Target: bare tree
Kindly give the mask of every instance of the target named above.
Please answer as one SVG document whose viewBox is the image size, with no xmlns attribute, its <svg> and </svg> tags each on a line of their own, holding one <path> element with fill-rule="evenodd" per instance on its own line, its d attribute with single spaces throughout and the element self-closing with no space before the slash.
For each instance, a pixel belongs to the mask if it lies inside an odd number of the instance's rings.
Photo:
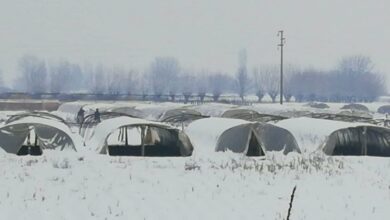
<svg viewBox="0 0 390 220">
<path fill-rule="evenodd" d="M 196 80 L 195 76 L 191 73 L 187 71 L 187 72 L 182 74 L 180 77 L 180 83 L 181 87 L 180 89 L 184 97 L 186 103 L 188 102 L 191 96 L 194 91 Z"/>
<path fill-rule="evenodd" d="M 279 66 L 273 65 L 264 66 L 254 69 L 250 80 L 248 79 L 246 50 L 241 50 L 238 55 L 239 59 L 237 72 L 234 77 L 221 73 L 212 74 L 205 70 L 196 73 L 187 71 L 185 74 L 181 74 L 181 69 L 177 60 L 171 57 L 157 57 L 151 64 L 148 74 L 139 74 L 135 71 L 117 67 L 107 68 L 101 64 L 96 66 L 89 64 L 80 69 L 80 65 L 64 60 L 55 63 L 51 63 L 47 66 L 45 61 L 34 56 L 25 56 L 20 59 L 18 64 L 21 76 L 14 88 L 31 93 L 39 93 L 46 92 L 49 87 L 51 92 L 58 93 L 87 90 L 91 92 L 100 94 L 107 93 L 114 95 L 121 94 L 131 94 L 136 91 L 145 99 L 150 94 L 154 94 L 158 100 L 164 95 L 168 95 L 173 102 L 179 91 L 188 103 L 191 96 L 197 94 L 202 102 L 207 93 L 212 93 L 214 101 L 218 101 L 223 92 L 237 92 L 243 101 L 247 91 L 252 90 L 256 93 L 259 103 L 267 93 L 274 103 L 279 92 Z M 374 65 L 370 57 L 359 55 L 342 58 L 333 70 L 325 71 L 312 68 L 302 70 L 294 65 L 285 65 L 284 97 L 288 102 L 293 97 L 298 101 L 334 101 L 338 102 L 373 101 L 379 96 L 386 93 L 384 76 L 374 70 Z M 0 71 L 0 88 L 3 84 Z"/>
<path fill-rule="evenodd" d="M 107 70 L 105 76 L 106 82 L 107 84 L 106 85 L 108 94 L 113 95 L 118 95 L 123 92 L 124 92 L 125 88 L 126 78 L 125 71 L 123 68 L 119 67 L 115 67 L 110 71 Z"/>
<path fill-rule="evenodd" d="M 342 94 L 344 100 L 349 102 L 369 100 L 372 100 L 379 95 L 385 93 L 383 82 L 380 77 L 378 79 L 378 74 L 373 72 L 374 65 L 369 57 L 360 55 L 355 55 L 357 56 L 352 56 L 343 58 L 339 63 L 334 77 L 335 83 L 340 94 Z"/>
<path fill-rule="evenodd" d="M 103 65 L 101 64 L 92 69 L 91 82 L 92 87 L 91 92 L 97 94 L 104 94 L 107 90 L 107 81 L 105 72 L 107 72 L 107 71 Z"/>
<path fill-rule="evenodd" d="M 24 87 L 28 93 L 41 93 L 46 91 L 47 87 L 47 70 L 45 61 L 40 59 L 34 56 L 26 55 L 19 60 L 19 66 L 21 73 L 21 80 L 24 84 Z"/>
<path fill-rule="evenodd" d="M 79 64 L 73 63 L 72 63 L 70 68 L 71 70 L 69 76 L 70 80 L 71 79 L 69 84 L 67 86 L 69 90 L 67 91 L 81 91 L 86 89 L 85 86 L 85 75 L 81 68 Z"/>
<path fill-rule="evenodd" d="M 4 92 L 7 88 L 5 88 L 3 77 L 3 72 L 0 68 L 0 92 Z"/>
<path fill-rule="evenodd" d="M 60 63 L 56 64 L 50 63 L 49 66 L 50 87 L 50 91 L 54 93 L 59 93 L 63 91 L 68 79 L 67 73 L 69 72 L 69 63 L 65 61 L 61 61 Z"/>
<path fill-rule="evenodd" d="M 204 99 L 206 95 L 208 86 L 207 75 L 208 73 L 204 71 L 203 71 L 199 74 L 197 74 L 196 81 L 196 87 L 197 93 L 201 102 L 204 102 Z"/>
<path fill-rule="evenodd" d="M 222 93 L 227 91 L 234 86 L 234 82 L 236 81 L 227 75 L 222 73 L 214 73 L 216 74 L 212 74 L 208 75 L 209 87 L 209 89 L 213 96 L 213 100 L 216 101 L 218 101 Z"/>
<path fill-rule="evenodd" d="M 135 81 L 136 79 L 136 74 L 137 76 L 136 70 L 131 69 L 125 72 L 128 72 L 126 73 L 125 73 L 124 80 L 122 85 L 125 93 L 128 95 L 130 95 L 136 92 L 137 90 L 137 86 Z"/>
<path fill-rule="evenodd" d="M 92 64 L 88 63 L 84 63 L 82 69 L 83 74 L 84 72 L 84 79 L 83 83 L 84 85 L 84 89 L 88 92 L 93 92 L 94 85 L 94 66 Z"/>
<path fill-rule="evenodd" d="M 365 74 L 361 79 L 362 83 L 361 83 L 364 87 L 364 94 L 362 94 L 361 101 L 371 101 L 369 102 L 375 101 L 376 98 L 387 93 L 386 88 L 385 81 L 386 83 L 385 78 L 383 75 L 379 74 L 369 73 L 370 74 Z"/>
<path fill-rule="evenodd" d="M 0 68 L 0 86 L 3 86 L 4 84 L 3 78 L 4 74 L 3 76 L 3 72 Z"/>
<path fill-rule="evenodd" d="M 264 79 L 265 81 L 263 73 L 262 75 L 258 68 L 254 68 L 253 71 L 254 87 L 256 95 L 258 98 L 258 102 L 262 102 L 261 101 L 265 95 L 266 91 L 265 88 L 266 86 L 264 81 Z"/>
<path fill-rule="evenodd" d="M 135 89 L 138 91 L 137 94 L 140 94 L 142 99 L 142 100 L 146 100 L 148 95 L 152 94 L 153 90 L 151 83 L 153 81 L 150 79 L 151 75 L 145 72 L 144 73 L 140 73 L 134 74 Z"/>
<path fill-rule="evenodd" d="M 297 71 L 292 74 L 288 75 L 288 79 L 286 82 L 288 90 L 288 93 L 294 96 L 297 102 L 308 101 L 323 101 L 327 99 L 327 92 L 329 85 L 329 75 L 325 72 L 316 69 L 310 68 L 311 69 L 306 69 L 302 71 Z"/>
<path fill-rule="evenodd" d="M 248 89 L 248 82 L 249 84 L 247 69 L 247 57 L 246 50 L 244 49 L 239 52 L 239 67 L 236 76 L 237 83 L 238 93 L 242 100 L 244 100 L 245 95 Z"/>
<path fill-rule="evenodd" d="M 284 86 L 283 84 L 284 90 L 284 97 L 286 101 L 286 102 L 290 102 L 294 92 L 294 87 L 292 79 L 294 78 L 294 76 L 301 72 L 299 68 L 296 66 L 289 64 L 290 65 L 285 65 L 284 70 Z"/>
<path fill-rule="evenodd" d="M 342 59 L 335 70 L 329 71 L 323 71 L 311 68 L 301 71 L 295 71 L 295 73 L 290 75 L 287 81 L 287 87 L 295 97 L 296 101 L 331 101 L 338 102 L 373 101 L 377 97 L 385 93 L 384 81 L 381 75 L 373 72 L 373 65 L 371 61 L 368 57 L 358 56 L 353 56 Z"/>
<path fill-rule="evenodd" d="M 341 59 L 338 65 L 338 70 L 346 74 L 352 73 L 350 74 L 360 74 L 371 73 L 374 67 L 374 66 L 370 57 L 365 56 L 361 55 L 355 55 L 353 56 L 345 57 Z"/>
<path fill-rule="evenodd" d="M 269 66 L 264 66 L 260 69 L 260 73 L 263 79 L 265 90 L 272 100 L 272 102 L 276 102 L 276 98 L 279 93 L 279 83 L 278 66 L 274 65 L 267 65 Z"/>
<path fill-rule="evenodd" d="M 83 85 L 83 74 L 79 65 L 77 64 L 73 64 L 67 61 L 63 60 L 56 63 L 51 63 L 49 66 L 50 89 L 51 92 L 57 93 L 70 92 L 82 89 Z"/>
<path fill-rule="evenodd" d="M 179 76 L 180 69 L 179 62 L 175 58 L 171 57 L 158 57 L 151 63 L 150 73 L 151 81 L 154 93 L 158 100 L 166 92 L 168 92 L 172 100 L 174 100 L 178 88 L 177 84 L 177 80 Z"/>
</svg>

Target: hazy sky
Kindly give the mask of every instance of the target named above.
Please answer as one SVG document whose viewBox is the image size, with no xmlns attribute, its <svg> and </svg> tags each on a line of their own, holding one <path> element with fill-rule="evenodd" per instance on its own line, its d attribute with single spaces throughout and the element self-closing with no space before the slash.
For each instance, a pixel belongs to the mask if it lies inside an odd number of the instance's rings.
<svg viewBox="0 0 390 220">
<path fill-rule="evenodd" d="M 37 55 L 50 61 L 62 58 L 81 63 L 89 62 L 94 63 L 100 62 L 110 65 L 131 66 L 143 71 L 155 56 L 176 56 L 183 67 L 216 71 L 234 72 L 237 67 L 239 49 L 246 48 L 248 55 L 248 68 L 262 64 L 279 62 L 279 52 L 276 46 L 278 42 L 277 31 L 281 29 L 285 30 L 287 41 L 285 49 L 285 62 L 314 67 L 330 68 L 344 55 L 362 54 L 370 56 L 376 65 L 376 69 L 384 73 L 390 73 L 390 2 L 386 0 L 321 0 L 192 0 L 73 0 L 0 0 L 0 67 L 8 79 L 18 73 L 17 60 L 25 54 Z"/>
</svg>

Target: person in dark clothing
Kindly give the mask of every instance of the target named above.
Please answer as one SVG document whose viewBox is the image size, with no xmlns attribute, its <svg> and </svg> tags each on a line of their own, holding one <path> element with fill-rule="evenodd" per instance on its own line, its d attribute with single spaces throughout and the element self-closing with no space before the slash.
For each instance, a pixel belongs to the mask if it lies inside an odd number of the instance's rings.
<svg viewBox="0 0 390 220">
<path fill-rule="evenodd" d="M 96 109 L 95 113 L 94 114 L 94 120 L 98 123 L 102 122 L 101 121 L 100 118 L 100 114 L 99 109 Z"/>
<path fill-rule="evenodd" d="M 82 106 L 78 112 L 76 120 L 77 120 L 77 123 L 81 125 L 82 124 L 84 120 L 84 116 L 85 110 L 83 110 Z"/>
</svg>

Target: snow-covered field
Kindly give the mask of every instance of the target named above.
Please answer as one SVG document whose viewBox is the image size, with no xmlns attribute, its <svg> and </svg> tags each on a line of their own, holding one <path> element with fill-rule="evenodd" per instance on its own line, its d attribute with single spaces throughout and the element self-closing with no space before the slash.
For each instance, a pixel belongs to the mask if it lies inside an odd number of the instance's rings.
<svg viewBox="0 0 390 220">
<path fill-rule="evenodd" d="M 156 158 L 112 157 L 93 155 L 67 154 L 58 155 L 54 152 L 41 157 L 21 157 L 6 155 L 1 156 L 0 163 L 1 168 L 0 211 L 1 219 L 285 219 L 293 186 L 297 186 L 290 219 L 387 219 L 390 214 L 390 173 L 390 160 L 383 158 L 355 157 L 344 158 L 338 157 L 313 157 L 303 158 L 298 155 L 291 154 L 286 157 L 250 158 L 228 154 L 219 154 L 212 158 Z"/>
<path fill-rule="evenodd" d="M 286 156 L 275 153 L 268 154 L 265 158 L 248 157 L 227 152 L 202 155 L 194 153 L 192 157 L 174 158 L 111 157 L 83 150 L 76 152 L 48 151 L 42 156 L 29 156 L 21 157 L 0 152 L 0 219 L 162 219 L 286 219 L 293 187 L 297 186 L 293 202 L 290 219 L 388 219 L 390 215 L 390 159 L 377 157 L 331 157 L 320 154 L 303 155 L 291 153 Z M 290 109 L 307 110 L 303 105 L 294 103 L 282 108 L 274 104 L 252 106 L 251 108 L 272 112 Z M 200 111 L 218 114 L 219 105 L 211 105 L 215 107 L 197 107 Z M 141 106 L 140 109 L 148 109 L 151 113 L 160 110 L 156 107 Z M 333 104 L 329 111 L 335 111 L 343 105 Z M 375 112 L 377 104 L 371 104 L 370 110 Z"/>
</svg>

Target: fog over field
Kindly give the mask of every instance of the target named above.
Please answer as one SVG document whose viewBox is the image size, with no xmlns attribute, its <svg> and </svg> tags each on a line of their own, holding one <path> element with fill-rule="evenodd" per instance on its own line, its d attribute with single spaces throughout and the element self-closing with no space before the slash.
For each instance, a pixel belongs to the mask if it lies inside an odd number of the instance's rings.
<svg viewBox="0 0 390 220">
<path fill-rule="evenodd" d="M 115 219 L 178 219 L 276 219 L 281 220 L 304 219 L 390 219 L 390 64 L 389 60 L 390 42 L 390 2 L 383 0 L 362 1 L 350 0 L 295 0 L 291 1 L 245 0 L 112 0 L 0 0 L 0 219 L 32 220 Z"/>
<path fill-rule="evenodd" d="M 159 1 L 155 0 L 141 1 L 130 1 L 120 0 L 112 2 L 97 0 L 92 3 L 86 0 L 53 1 L 43 0 L 30 1 L 26 0 L 2 0 L 0 11 L 3 17 L 0 21 L 1 44 L 0 65 L 6 79 L 15 79 L 19 73 L 17 66 L 17 60 L 26 54 L 38 56 L 48 61 L 55 61 L 65 59 L 82 64 L 87 63 L 102 63 L 109 66 L 117 65 L 144 71 L 156 56 L 175 56 L 185 68 L 197 70 L 204 69 L 213 72 L 219 71 L 234 74 L 237 67 L 237 52 L 243 48 L 247 48 L 249 69 L 262 64 L 277 64 L 279 55 L 276 45 L 279 41 L 275 34 L 280 30 L 285 30 L 287 39 L 285 55 L 285 62 L 305 67 L 315 67 L 328 70 L 344 56 L 359 54 L 371 57 L 378 72 L 389 73 L 390 65 L 387 58 L 389 49 L 390 30 L 385 28 L 390 20 L 390 16 L 387 12 L 390 2 L 383 0 L 368 1 L 338 0 L 322 1 L 301 0 L 295 1 L 243 1 L 223 0 L 190 2 L 177 0 Z"/>
</svg>

